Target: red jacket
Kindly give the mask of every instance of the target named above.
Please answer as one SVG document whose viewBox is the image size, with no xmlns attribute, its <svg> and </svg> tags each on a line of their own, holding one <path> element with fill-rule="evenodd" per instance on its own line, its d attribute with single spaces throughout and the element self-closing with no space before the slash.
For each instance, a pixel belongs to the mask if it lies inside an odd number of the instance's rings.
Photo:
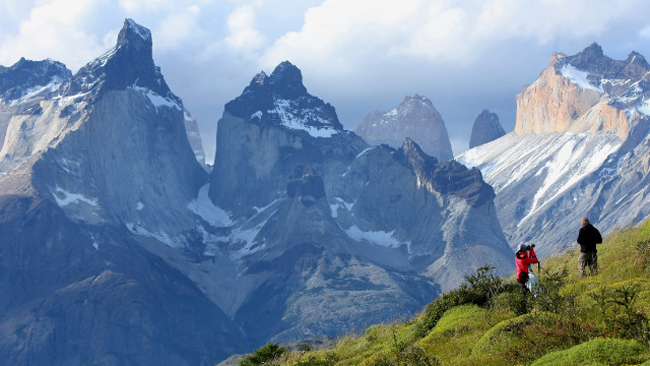
<svg viewBox="0 0 650 366">
<path fill-rule="evenodd" d="M 527 252 L 517 252 L 515 256 L 516 265 L 517 269 L 517 281 L 521 283 L 521 275 L 524 273 L 528 274 L 529 265 L 534 263 L 538 263 L 536 255 L 533 249 L 531 249 Z M 524 283 L 528 278 L 526 274 Z"/>
</svg>

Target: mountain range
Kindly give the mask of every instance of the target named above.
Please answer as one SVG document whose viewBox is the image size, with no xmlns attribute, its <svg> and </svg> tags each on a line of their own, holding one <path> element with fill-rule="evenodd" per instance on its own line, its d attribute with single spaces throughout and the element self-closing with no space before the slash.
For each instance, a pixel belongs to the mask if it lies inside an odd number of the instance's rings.
<svg viewBox="0 0 650 366">
<path fill-rule="evenodd" d="M 648 183 L 650 168 L 648 86 L 650 65 L 635 51 L 625 60 L 612 60 L 595 43 L 573 56 L 555 53 L 537 80 L 518 93 L 516 130 L 505 134 L 495 114 L 484 110 L 474 122 L 471 149 L 453 159 L 444 121 L 428 98 L 415 94 L 388 112 L 372 112 L 353 133 L 344 129 L 333 106 L 308 92 L 299 68 L 285 60 L 270 73 L 260 72 L 226 105 L 217 125 L 217 148 L 213 167 L 206 166 L 196 121 L 168 85 L 152 57 L 151 31 L 127 18 L 114 47 L 73 74 L 60 62 L 21 60 L 11 67 L 0 67 L 0 294 L 0 353 L 10 365 L 123 365 L 128 364 L 213 365 L 234 353 L 247 352 L 268 342 L 286 342 L 353 332 L 372 324 L 419 311 L 441 293 L 457 287 L 466 276 L 487 263 L 503 276 L 514 270 L 513 249 L 521 243 L 536 243 L 541 257 L 573 248 L 581 216 L 587 216 L 604 234 L 643 221 L 649 214 Z"/>
<path fill-rule="evenodd" d="M 648 197 L 650 142 L 648 110 L 650 67 L 643 56 L 635 52 L 630 53 L 626 60 L 614 60 L 605 55 L 600 46 L 594 43 L 575 55 L 553 54 L 547 67 L 536 80 L 517 95 L 517 118 L 515 130 L 496 140 L 469 150 L 456 159 L 464 164 L 480 168 L 487 182 L 494 187 L 496 194 L 495 203 L 500 221 L 512 248 L 522 243 L 536 243 L 542 255 L 557 253 L 569 248 L 575 248 L 580 217 L 587 216 L 602 232 L 607 233 L 642 222 L 650 212 L 650 201 Z"/>
<path fill-rule="evenodd" d="M 441 292 L 459 285 L 465 275 L 488 263 L 505 275 L 513 270 L 512 254 L 497 217 L 494 189 L 483 181 L 481 171 L 428 155 L 411 139 L 405 137 L 400 146 L 370 145 L 353 132 L 344 130 L 333 106 L 308 93 L 299 69 L 289 62 L 281 62 L 270 75 L 258 73 L 238 97 L 227 103 L 217 126 L 217 150 L 212 171 L 200 163 L 202 150 L 197 142 L 195 124 L 180 98 L 171 91 L 153 60 L 151 31 L 127 18 L 114 48 L 73 73 L 57 61 L 22 61 L 0 70 L 0 293 L 9 294 L 0 300 L 0 352 L 11 365 L 124 365 L 128 364 L 213 365 L 233 353 L 244 352 L 267 342 L 339 335 L 403 314 L 417 312 Z"/>
</svg>

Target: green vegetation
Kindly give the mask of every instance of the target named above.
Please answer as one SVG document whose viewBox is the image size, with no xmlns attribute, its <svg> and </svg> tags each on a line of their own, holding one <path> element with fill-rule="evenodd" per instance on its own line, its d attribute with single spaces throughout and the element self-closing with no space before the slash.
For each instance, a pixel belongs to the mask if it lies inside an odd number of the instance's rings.
<svg viewBox="0 0 650 366">
<path fill-rule="evenodd" d="M 288 350 L 282 347 L 277 344 L 269 343 L 264 346 L 256 350 L 253 354 L 249 355 L 242 360 L 239 364 L 241 366 L 252 366 L 265 365 L 269 364 L 278 358 Z"/>
<path fill-rule="evenodd" d="M 241 363 L 241 365 L 296 366 L 390 366 L 551 365 L 650 365 L 650 280 L 648 266 L 650 262 L 650 221 L 641 226 L 611 235 L 599 248 L 599 275 L 580 278 L 577 267 L 577 249 L 553 258 L 542 258 L 541 288 L 536 296 L 523 296 L 513 277 L 503 279 L 491 274 L 488 266 L 480 268 L 457 289 L 444 294 L 425 308 L 417 317 L 405 322 L 375 325 L 367 329 L 364 335 L 341 337 L 335 346 L 324 349 L 305 347 L 293 351 L 285 350 L 260 363 Z"/>
</svg>

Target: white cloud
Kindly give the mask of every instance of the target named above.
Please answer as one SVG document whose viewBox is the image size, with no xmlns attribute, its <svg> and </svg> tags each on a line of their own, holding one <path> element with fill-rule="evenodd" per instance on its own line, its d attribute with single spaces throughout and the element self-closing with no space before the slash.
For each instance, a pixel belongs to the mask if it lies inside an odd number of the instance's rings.
<svg viewBox="0 0 650 366">
<path fill-rule="evenodd" d="M 255 11 L 252 5 L 246 5 L 236 9 L 229 17 L 227 22 L 230 33 L 225 40 L 230 46 L 237 50 L 249 51 L 253 51 L 259 48 L 264 43 L 264 38 L 255 27 Z"/>
<path fill-rule="evenodd" d="M 201 30 L 197 20 L 201 14 L 201 8 L 197 5 L 193 5 L 168 14 L 166 18 L 155 28 L 155 48 L 165 50 L 178 50 L 187 42 L 191 40 L 203 38 L 205 32 Z"/>
<path fill-rule="evenodd" d="M 609 30 L 617 23 L 640 17 L 634 14 L 647 7 L 639 1 L 623 0 L 612 6 L 609 0 L 578 0 L 574 1 L 554 0 L 523 1 L 517 0 L 405 0 L 398 2 L 387 0 L 376 1 L 364 0 L 326 0 L 319 6 L 310 8 L 306 13 L 303 27 L 298 31 L 290 32 L 279 38 L 267 51 L 264 63 L 267 67 L 284 59 L 293 59 L 309 64 L 323 63 L 339 69 L 342 73 L 356 71 L 359 65 L 366 65 L 373 60 L 381 59 L 398 60 L 406 57 L 441 64 L 470 64 L 480 58 L 484 52 L 499 43 L 514 40 L 532 41 L 542 45 L 559 38 L 573 39 L 598 36 Z"/>
<path fill-rule="evenodd" d="M 100 41 L 93 33 L 87 33 L 81 26 L 101 1 L 71 0 L 54 0 L 52 1 L 42 1 L 32 8 L 27 18 L 20 22 L 17 34 L 3 37 L 0 49 L 0 62 L 7 63 L 12 63 L 22 56 L 34 59 L 42 59 L 49 58 L 66 60 L 69 67 L 77 68 L 104 51 Z"/>
</svg>

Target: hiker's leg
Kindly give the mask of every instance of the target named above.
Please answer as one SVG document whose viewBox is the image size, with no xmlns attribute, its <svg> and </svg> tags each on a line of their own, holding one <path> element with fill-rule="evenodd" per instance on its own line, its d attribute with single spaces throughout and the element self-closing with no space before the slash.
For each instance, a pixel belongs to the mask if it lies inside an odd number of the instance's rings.
<svg viewBox="0 0 650 366">
<path fill-rule="evenodd" d="M 528 290 L 525 283 L 521 283 L 520 281 L 519 285 L 520 283 L 520 290 L 522 294 L 526 295 L 526 294 Z"/>
<path fill-rule="evenodd" d="M 584 278 L 586 274 L 587 258 L 585 254 L 587 253 L 580 253 L 578 260 L 579 264 L 579 271 L 581 278 Z"/>
<path fill-rule="evenodd" d="M 595 253 L 592 253 L 591 264 L 591 268 L 593 276 L 598 274 L 598 266 L 597 257 L 597 253 L 593 252 Z"/>
</svg>

